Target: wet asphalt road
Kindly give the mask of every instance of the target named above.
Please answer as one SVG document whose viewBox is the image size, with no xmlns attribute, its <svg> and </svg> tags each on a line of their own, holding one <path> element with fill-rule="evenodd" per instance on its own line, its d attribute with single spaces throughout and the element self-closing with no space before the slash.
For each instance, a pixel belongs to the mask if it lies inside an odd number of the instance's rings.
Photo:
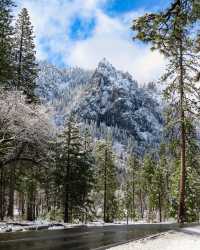
<svg viewBox="0 0 200 250">
<path fill-rule="evenodd" d="M 66 250 L 85 250 L 96 249 L 100 250 L 107 249 L 109 246 L 122 244 L 128 241 L 138 239 L 154 234 L 177 228 L 177 224 L 141 224 L 137 225 L 119 225 L 96 227 L 78 227 L 70 229 L 49 231 L 36 231 L 13 233 L 0 234 L 0 250 Z"/>
</svg>

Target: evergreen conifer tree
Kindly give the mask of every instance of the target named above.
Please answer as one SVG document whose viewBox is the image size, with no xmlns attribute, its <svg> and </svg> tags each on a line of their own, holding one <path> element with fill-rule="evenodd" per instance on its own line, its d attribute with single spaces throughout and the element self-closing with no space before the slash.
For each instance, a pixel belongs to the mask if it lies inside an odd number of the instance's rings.
<svg viewBox="0 0 200 250">
<path fill-rule="evenodd" d="M 127 168 L 126 187 L 125 193 L 126 199 L 126 203 L 127 217 L 131 217 L 131 218 L 133 221 L 136 215 L 136 192 L 138 179 L 139 162 L 135 155 L 130 155 L 128 157 L 127 164 Z"/>
<path fill-rule="evenodd" d="M 111 222 L 114 220 L 116 212 L 116 201 L 115 192 L 117 188 L 116 168 L 114 160 L 114 155 L 112 150 L 112 146 L 110 142 L 102 141 L 98 141 L 96 147 L 96 185 L 97 191 L 99 191 L 103 192 L 103 211 L 104 215 L 103 216 L 104 222 Z"/>
<path fill-rule="evenodd" d="M 80 136 L 79 129 L 72 115 L 70 117 L 66 124 L 63 132 L 60 137 L 60 141 L 61 149 L 59 153 L 59 161 L 58 166 L 60 170 L 61 177 L 61 181 L 63 186 L 64 200 L 64 222 L 71 222 L 75 216 L 80 213 L 81 209 L 85 209 L 85 207 L 92 184 L 92 171 L 91 171 L 93 163 L 87 150 L 84 143 L 83 138 Z"/>
<path fill-rule="evenodd" d="M 178 222 L 183 223 L 186 221 L 186 207 L 185 203 L 186 199 L 186 163 L 187 141 L 186 120 L 189 114 L 196 114 L 199 108 L 195 99 L 198 95 L 198 90 L 194 80 L 194 76 L 199 70 L 199 57 L 194 50 L 196 43 L 196 37 L 192 36 L 192 25 L 200 19 L 199 10 L 199 1 L 185 0 L 174 0 L 169 9 L 155 14 L 147 14 L 134 21 L 133 28 L 136 33 L 135 38 L 147 42 L 151 42 L 153 50 L 158 50 L 169 59 L 168 69 L 163 78 L 164 81 L 169 81 L 169 84 L 165 91 L 165 96 L 168 101 L 170 101 L 171 112 L 169 112 L 179 118 L 174 122 L 170 124 L 177 125 L 180 132 L 179 140 L 180 152 L 180 178 L 179 191 L 180 195 L 179 199 L 178 218 Z"/>
<path fill-rule="evenodd" d="M 13 31 L 12 22 L 13 18 L 12 13 L 12 9 L 14 6 L 14 4 L 12 0 L 1 0 L 0 3 L 0 86 L 6 87 L 10 84 L 13 79 L 14 73 L 13 59 L 12 46 L 12 39 Z"/>
<path fill-rule="evenodd" d="M 35 102 L 37 99 L 34 92 L 36 87 L 36 82 L 37 72 L 38 72 L 35 54 L 36 54 L 34 41 L 33 28 L 31 24 L 29 15 L 27 9 L 23 8 L 17 19 L 15 28 L 14 47 L 16 74 L 15 85 L 17 89 L 23 91 L 27 98 L 28 102 Z"/>
</svg>

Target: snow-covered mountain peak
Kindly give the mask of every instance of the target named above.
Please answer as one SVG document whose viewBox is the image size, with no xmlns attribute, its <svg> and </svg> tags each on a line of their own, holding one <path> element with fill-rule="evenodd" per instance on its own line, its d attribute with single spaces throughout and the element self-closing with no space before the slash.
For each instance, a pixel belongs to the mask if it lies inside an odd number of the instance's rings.
<svg viewBox="0 0 200 250">
<path fill-rule="evenodd" d="M 108 59 L 104 57 L 104 58 L 101 59 L 98 64 L 97 68 L 102 67 L 100 66 L 105 67 L 103 66 L 107 67 L 111 67 L 112 69 L 113 66 Z"/>
<path fill-rule="evenodd" d="M 147 147 L 151 147 L 158 144 L 160 139 L 160 135 L 162 128 L 162 120 L 159 103 L 157 102 L 157 98 L 152 97 L 152 93 L 151 89 L 142 87 L 138 88 L 137 83 L 130 74 L 118 70 L 104 58 L 99 63 L 95 71 L 88 71 L 78 68 L 72 68 L 64 70 L 60 70 L 50 65 L 40 65 L 41 70 L 37 79 L 38 87 L 37 93 L 43 102 L 52 104 L 56 111 L 55 119 L 57 124 L 61 125 L 65 118 L 71 113 L 76 114 L 77 119 L 82 123 L 94 124 L 94 129 L 100 131 L 95 134 L 98 136 L 102 133 L 101 128 L 104 126 L 112 130 L 116 139 L 126 144 L 129 137 L 136 143 L 135 150 L 141 152 Z"/>
<path fill-rule="evenodd" d="M 130 87 L 134 87 L 134 89 L 137 85 L 137 82 L 133 80 L 132 76 L 127 72 L 126 73 L 118 70 L 105 58 L 103 58 L 99 63 L 95 71 L 94 75 L 97 77 L 101 76 L 107 79 L 105 80 L 107 81 L 102 81 L 101 83 L 109 85 L 113 87 L 114 88 L 120 88 L 129 89 Z"/>
<path fill-rule="evenodd" d="M 96 72 L 97 72 L 105 76 L 116 77 L 116 70 L 112 64 L 105 58 L 103 58 L 98 64 L 97 69 L 96 67 Z"/>
</svg>

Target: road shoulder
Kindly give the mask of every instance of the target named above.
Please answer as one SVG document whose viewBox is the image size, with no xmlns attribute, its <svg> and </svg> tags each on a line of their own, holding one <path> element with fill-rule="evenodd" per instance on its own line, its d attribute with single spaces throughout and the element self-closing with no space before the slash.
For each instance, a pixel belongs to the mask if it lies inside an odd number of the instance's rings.
<svg viewBox="0 0 200 250">
<path fill-rule="evenodd" d="M 169 231 L 170 232 L 154 235 L 137 241 L 129 242 L 129 243 L 110 248 L 107 249 L 114 250 L 199 250 L 200 248 L 200 226 L 194 226 L 196 227 L 191 227 L 182 229 Z"/>
</svg>

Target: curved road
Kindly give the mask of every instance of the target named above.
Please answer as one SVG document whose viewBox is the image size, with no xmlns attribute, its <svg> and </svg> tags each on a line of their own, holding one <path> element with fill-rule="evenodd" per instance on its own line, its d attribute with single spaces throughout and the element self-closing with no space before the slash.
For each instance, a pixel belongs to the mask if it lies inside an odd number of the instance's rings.
<svg viewBox="0 0 200 250">
<path fill-rule="evenodd" d="M 145 237 L 159 232 L 163 232 L 168 230 L 177 228 L 177 224 L 139 224 L 137 225 L 119 225 L 96 227 L 78 227 L 70 229 L 49 231 L 36 231 L 13 233 L 0 234 L 0 250 L 67 250 L 88 250 L 93 249 L 100 250 L 107 249 L 108 246 L 118 245 L 124 243 L 128 241 Z"/>
</svg>

